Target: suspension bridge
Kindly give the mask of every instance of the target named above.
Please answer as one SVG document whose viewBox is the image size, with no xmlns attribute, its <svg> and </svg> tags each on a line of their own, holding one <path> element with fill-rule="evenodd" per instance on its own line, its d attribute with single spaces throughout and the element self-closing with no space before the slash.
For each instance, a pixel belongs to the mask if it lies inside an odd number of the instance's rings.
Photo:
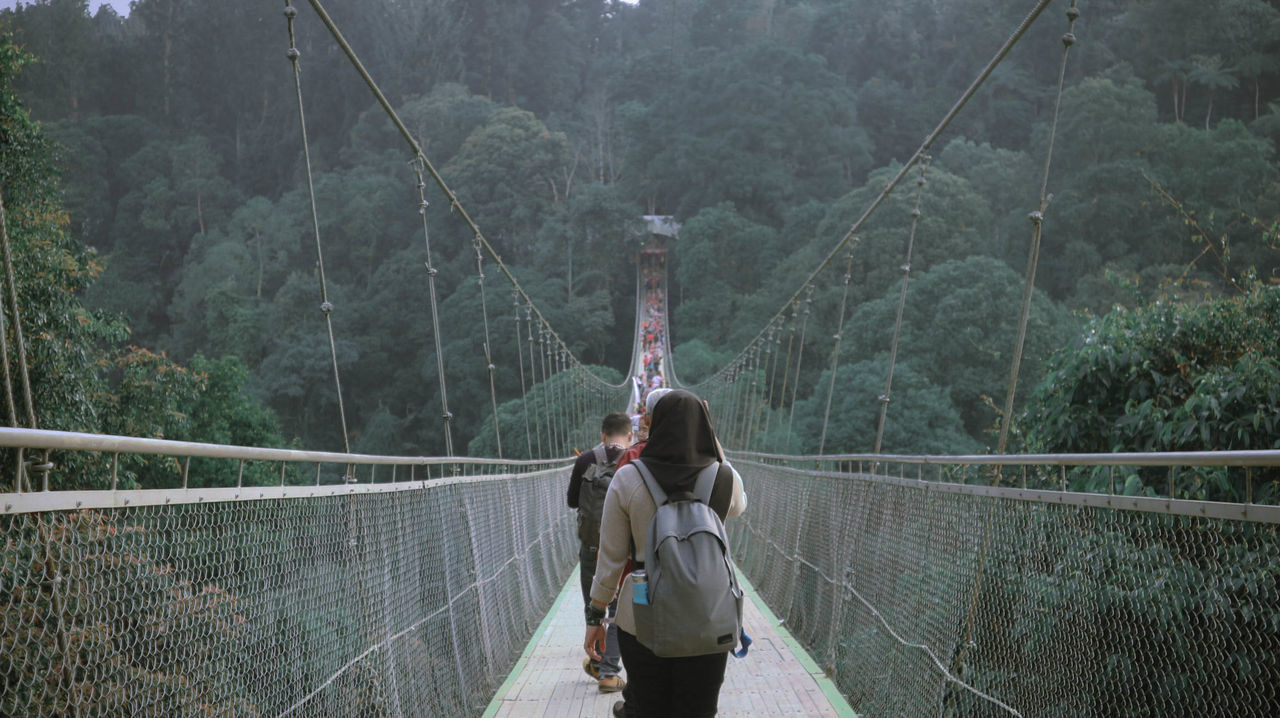
<svg viewBox="0 0 1280 718">
<path fill-rule="evenodd" d="M 602 381 L 573 355 L 436 171 L 318 0 L 308 0 L 315 16 L 350 59 L 409 147 L 423 221 L 428 306 L 438 358 L 442 332 L 426 207 L 436 189 L 473 234 L 497 459 L 456 456 L 443 362 L 437 362 L 446 457 L 352 454 L 314 191 L 311 204 L 320 294 L 344 445 L 333 452 L 205 444 L 41 430 L 34 409 L 6 231 L 4 366 L 12 427 L 0 428 L 0 444 L 13 454 L 12 481 L 0 498 L 1 714 L 35 716 L 155 715 L 352 716 L 607 715 L 610 703 L 582 673 L 573 516 L 563 503 L 573 451 L 593 445 L 601 416 L 629 406 L 656 382 L 683 387 L 671 358 L 665 272 L 661 251 L 637 257 L 636 331 L 625 382 Z M 759 334 L 722 370 L 692 389 L 708 400 L 722 441 L 743 477 L 751 508 L 729 526 L 733 555 L 751 588 L 746 621 L 758 644 L 746 659 L 731 661 L 720 708 L 722 716 L 823 715 L 1058 716 L 1273 715 L 1280 702 L 1280 506 L 1253 497 L 1276 482 L 1280 451 L 1050 455 L 1006 454 L 1007 421 L 994 455 L 906 456 L 882 453 L 900 331 L 931 146 L 1051 1 L 1040 0 L 932 132 Z M 823 444 L 840 360 L 852 261 L 863 226 L 898 185 L 915 176 L 915 205 L 902 268 L 901 295 L 873 450 L 867 454 L 783 454 L 792 429 L 815 287 L 842 286 L 836 333 L 816 361 L 830 368 Z M 1024 297 L 1003 416 L 1012 414 L 1048 195 L 1053 141 L 1051 130 L 1037 186 Z M 499 419 L 498 371 L 519 371 L 521 416 L 514 436 Z M 295 28 L 300 12 L 285 0 L 307 186 L 311 167 Z M 1222 476 L 1245 488 L 1239 503 L 1192 500 L 1182 488 Z M 133 490 L 124 479 L 143 464 L 165 466 L 174 480 L 168 488 Z M 514 304 L 490 321 L 485 264 L 509 283 Z M 514 327 L 517 366 L 498 367 L 490 350 L 502 326 Z M 72 471 L 98 476 L 103 491 L 60 490 L 59 474 Z M 1168 477 L 1163 491 L 1127 496 L 1122 483 L 1134 475 Z M 1074 0 L 1066 7 L 1059 98 L 1078 14 Z M 501 458 L 516 444 L 534 459 Z M 201 473 L 229 478 L 211 489 Z"/>
</svg>

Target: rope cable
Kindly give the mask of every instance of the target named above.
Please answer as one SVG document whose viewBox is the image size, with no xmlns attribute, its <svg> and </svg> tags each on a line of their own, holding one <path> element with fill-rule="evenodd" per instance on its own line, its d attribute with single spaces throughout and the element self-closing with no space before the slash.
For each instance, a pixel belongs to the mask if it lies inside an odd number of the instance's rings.
<svg viewBox="0 0 1280 718">
<path fill-rule="evenodd" d="M 786 450 L 790 451 L 794 423 L 795 405 L 799 387 L 800 376 L 803 365 L 803 359 L 806 340 L 808 319 L 811 313 L 813 289 L 811 285 L 806 295 L 804 309 L 802 315 L 800 340 L 796 365 L 796 380 L 792 388 L 789 413 Z"/>
<path fill-rule="evenodd" d="M 483 346 L 488 376 L 491 399 L 491 405 L 498 458 L 503 458 L 501 435 L 498 415 L 494 377 L 495 367 L 492 357 L 490 342 L 489 324 L 487 314 L 487 303 L 484 279 L 482 246 L 478 239 L 473 239 L 477 268 L 477 281 L 480 293 L 484 335 Z"/>
<path fill-rule="evenodd" d="M 23 404 L 30 429 L 39 429 L 34 403 L 34 396 L 29 375 L 28 364 L 15 271 L 5 209 L 2 196 L 0 196 L 0 249 L 3 253 L 5 278 L 13 320 L 14 341 L 17 354 L 18 372 L 22 388 Z M 15 427 L 19 426 L 18 409 L 14 398 L 9 367 L 9 357 L 7 341 L 4 336 L 3 304 L 0 300 L 0 341 L 4 341 L 3 347 L 7 404 Z M 52 468 L 47 449 L 38 451 L 39 458 L 32 462 L 32 470 L 41 476 L 41 483 L 44 489 L 48 490 L 48 475 Z M 22 492 L 25 481 L 30 481 L 25 472 L 26 464 L 23 459 L 23 453 L 20 449 L 16 452 L 15 491 Z"/>
<path fill-rule="evenodd" d="M 518 360 L 521 388 L 521 395 L 526 441 L 526 456 L 532 458 L 533 454 L 527 394 L 527 388 L 525 379 L 521 327 L 521 317 L 519 295 L 513 291 L 514 322 L 516 345 L 516 353 Z"/>
<path fill-rule="evenodd" d="M 1076 0 L 1072 0 L 1067 11 L 1068 31 L 1062 36 L 1063 50 L 1058 85 L 1051 122 L 1039 200 L 1039 209 L 1032 213 L 1033 232 L 1024 291 L 1019 331 L 1010 374 L 1010 386 L 1006 397 L 1005 414 L 1002 420 L 997 453 L 1003 455 L 1006 445 L 1018 370 L 1029 312 L 1041 234 L 1040 230 L 1043 213 L 1047 206 L 1047 187 L 1054 140 L 1070 47 L 1075 43 L 1074 23 L 1080 15 Z M 984 533 L 978 557 L 978 563 L 965 620 L 965 638 L 955 656 L 953 668 L 959 671 L 971 646 L 978 603 L 985 581 L 985 575 L 994 528 L 993 516 L 994 506 L 989 506 L 986 512 Z M 998 468 L 991 484 L 999 486 L 1002 475 Z"/>
<path fill-rule="evenodd" d="M 6 403 L 12 426 L 17 427 L 21 426 L 14 391 L 13 380 L 10 369 L 10 358 L 7 339 L 5 313 L 5 307 L 7 303 L 6 294 L 10 294 L 12 283 L 8 269 L 12 265 L 6 215 L 2 195 L 0 195 L 0 236 L 3 242 L 6 284 L 0 295 L 0 357 L 3 361 L 3 376 L 5 385 Z M 9 295 L 15 298 L 14 305 L 16 310 L 16 291 Z M 25 368 L 25 361 L 20 364 Z"/>
<path fill-rule="evenodd" d="M 834 341 L 828 391 L 818 451 L 820 455 L 824 451 L 834 390 L 836 375 L 838 369 L 844 321 L 845 317 L 854 255 L 852 247 L 848 254 L 846 270 L 843 279 L 843 288 L 836 333 L 833 337 Z M 856 236 L 853 240 L 855 246 L 860 240 Z"/>
<path fill-rule="evenodd" d="M 537 363 L 535 359 L 535 355 L 532 316 L 532 309 L 526 302 L 525 309 L 525 321 L 527 333 L 527 342 L 530 359 L 530 374 L 533 386 L 538 385 Z M 547 454 L 544 451 L 542 441 L 542 432 L 538 431 L 533 433 L 536 438 L 538 449 L 538 458 L 546 458 Z M 535 405 L 534 409 L 536 418 L 538 408 L 535 400 Z"/>
<path fill-rule="evenodd" d="M 781 354 L 781 327 L 779 327 L 771 334 L 768 346 L 768 352 L 771 363 L 768 397 L 764 407 L 764 424 L 762 432 L 764 438 L 767 439 L 771 421 L 774 397 L 774 391 L 776 384 L 776 376 L 779 358 Z"/>
<path fill-rule="evenodd" d="M 421 162 L 416 159 L 410 162 L 414 170 L 419 197 L 418 211 L 422 220 L 430 312 L 436 361 L 437 375 L 440 388 L 441 406 L 441 417 L 443 424 L 446 448 L 446 456 L 454 456 L 451 431 L 453 414 L 449 410 L 440 325 L 436 284 L 438 272 L 433 263 L 427 210 L 429 205 L 425 192 L 426 188 Z"/>
<path fill-rule="evenodd" d="M 1041 185 L 1037 209 L 1028 216 L 1033 225 L 1026 272 L 1017 337 L 1012 359 L 1003 415 L 1001 419 L 997 453 L 1004 453 L 1013 416 L 1013 408 L 1029 318 L 1042 235 L 1042 224 L 1051 196 L 1047 192 L 1056 133 L 1070 48 L 1075 43 L 1074 23 L 1080 15 L 1076 0 L 1072 0 L 1067 12 L 1068 30 L 1061 38 L 1063 49 L 1057 88 L 1048 137 Z M 999 472 L 995 481 L 999 483 Z"/>
<path fill-rule="evenodd" d="M 915 205 L 911 213 L 912 219 L 907 243 L 905 260 L 901 268 L 903 274 L 892 339 L 889 363 L 883 393 L 877 398 L 880 404 L 877 429 L 873 452 L 878 455 L 881 451 L 888 407 L 891 399 L 891 388 L 898 352 L 904 311 L 908 288 L 916 232 L 921 214 L 921 202 L 926 181 L 926 174 L 931 158 L 925 154 L 918 162 L 919 174 L 915 196 Z"/>
<path fill-rule="evenodd" d="M 297 48 L 294 27 L 297 11 L 292 5 L 290 0 L 285 0 L 285 15 L 290 46 L 286 54 L 292 66 L 296 94 L 313 233 L 316 250 L 318 275 L 321 297 L 320 309 L 325 318 L 341 425 L 344 453 L 351 453 L 334 333 L 331 315 L 334 308 L 328 297 L 326 276 L 324 267 L 322 246 L 305 114 L 299 61 L 301 53 Z M 351 467 L 348 467 L 347 479 L 351 477 Z"/>
<path fill-rule="evenodd" d="M 789 328 L 786 357 L 784 364 L 784 379 L 779 398 L 779 408 L 785 406 L 790 377 L 791 361 L 796 334 L 796 328 L 799 310 L 799 304 L 793 305 L 791 318 L 789 324 Z"/>
</svg>

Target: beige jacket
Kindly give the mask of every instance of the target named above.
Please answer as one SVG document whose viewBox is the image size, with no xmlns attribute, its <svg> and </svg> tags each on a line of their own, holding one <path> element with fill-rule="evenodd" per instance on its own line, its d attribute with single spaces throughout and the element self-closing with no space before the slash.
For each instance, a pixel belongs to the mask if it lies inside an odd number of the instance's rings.
<svg viewBox="0 0 1280 718">
<path fill-rule="evenodd" d="M 637 556 L 644 557 L 649 523 L 657 508 L 637 468 L 632 464 L 627 464 L 617 471 L 609 486 L 602 511 L 601 530 L 597 566 L 591 589 L 591 599 L 600 604 L 606 604 L 613 600 L 628 559 L 633 539 Z M 636 632 L 633 614 L 631 580 L 626 580 L 618 597 L 616 625 L 633 636 Z M 746 510 L 747 500 L 740 475 L 733 469 L 734 483 L 727 518 L 739 516 Z"/>
</svg>

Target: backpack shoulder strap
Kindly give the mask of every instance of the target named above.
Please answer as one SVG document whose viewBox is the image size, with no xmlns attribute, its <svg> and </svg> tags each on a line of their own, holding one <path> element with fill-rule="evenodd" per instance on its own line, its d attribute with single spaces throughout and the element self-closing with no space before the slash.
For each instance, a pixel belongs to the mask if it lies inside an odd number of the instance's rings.
<svg viewBox="0 0 1280 718">
<path fill-rule="evenodd" d="M 667 503 L 668 496 L 665 492 L 659 485 L 649 470 L 640 459 L 635 459 L 631 463 L 635 465 L 642 477 L 654 501 L 656 506 L 660 507 Z"/>
<path fill-rule="evenodd" d="M 698 499 L 705 504 L 710 504 L 720 465 L 720 462 L 716 461 L 704 468 L 697 476 L 693 492 Z"/>
<path fill-rule="evenodd" d="M 719 468 L 715 476 L 713 490 L 707 503 L 724 522 L 732 500 L 732 494 L 734 486 L 733 475 L 734 469 L 726 462 L 719 464 Z"/>
<path fill-rule="evenodd" d="M 592 450 L 596 461 L 597 473 L 600 468 L 607 467 L 609 462 L 608 462 L 606 450 L 603 444 L 597 444 Z"/>
</svg>

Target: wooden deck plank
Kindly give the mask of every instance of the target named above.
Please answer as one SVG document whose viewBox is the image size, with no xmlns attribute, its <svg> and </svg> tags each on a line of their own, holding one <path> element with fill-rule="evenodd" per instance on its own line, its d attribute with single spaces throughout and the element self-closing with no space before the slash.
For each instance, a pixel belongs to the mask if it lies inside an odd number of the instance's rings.
<svg viewBox="0 0 1280 718">
<path fill-rule="evenodd" d="M 754 641 L 747 659 L 730 658 L 718 705 L 720 718 L 773 718 L 777 716 L 804 716 L 808 718 L 848 718 L 857 716 L 794 640 L 777 626 L 776 620 L 745 581 L 749 599 L 744 602 L 744 626 Z M 608 718 L 614 701 L 621 700 L 621 694 L 602 694 L 581 668 L 583 628 L 578 575 L 574 571 L 550 613 L 538 629 L 512 673 L 490 703 L 484 718 Z"/>
</svg>

